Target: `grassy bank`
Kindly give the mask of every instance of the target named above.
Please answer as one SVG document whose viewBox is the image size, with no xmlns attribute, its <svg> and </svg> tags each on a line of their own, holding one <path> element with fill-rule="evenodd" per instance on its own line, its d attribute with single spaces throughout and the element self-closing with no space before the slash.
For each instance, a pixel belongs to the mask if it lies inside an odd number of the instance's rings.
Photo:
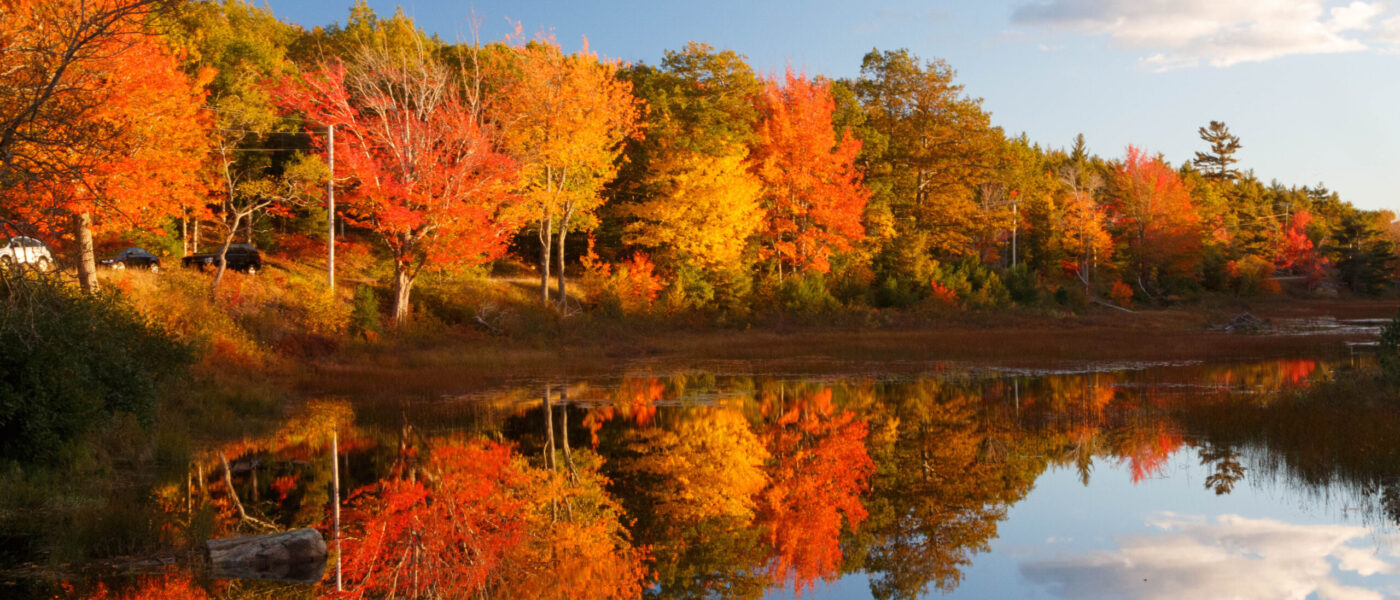
<svg viewBox="0 0 1400 600">
<path fill-rule="evenodd" d="M 327 291 L 318 264 L 276 260 L 257 277 L 231 272 L 217 295 L 210 292 L 208 275 L 190 272 L 111 272 L 106 279 L 149 317 L 203 350 L 197 372 L 224 378 L 247 376 L 311 394 L 449 393 L 526 378 L 583 376 L 634 368 L 672 369 L 687 368 L 821 372 L 923 372 L 944 361 L 1023 367 L 1090 361 L 1225 360 L 1344 352 L 1343 341 L 1359 339 L 1355 333 L 1319 331 L 1306 336 L 1228 333 L 1212 329 L 1245 312 L 1272 322 L 1330 317 L 1343 319 L 1392 317 L 1397 303 L 1390 299 L 1302 299 L 1279 295 L 1247 299 L 1224 296 L 1172 308 L 1126 312 L 1093 305 L 1074 311 L 1047 306 L 968 311 L 937 304 L 896 311 L 861 307 L 813 313 L 750 310 L 741 317 L 726 313 L 620 313 L 590 308 L 588 297 L 574 297 L 581 308 L 565 316 L 538 305 L 536 282 L 523 277 L 429 276 L 415 290 L 415 311 L 409 323 L 396 327 L 384 320 L 388 290 L 375 286 L 376 274 L 367 267 L 343 273 L 334 296 Z"/>
</svg>

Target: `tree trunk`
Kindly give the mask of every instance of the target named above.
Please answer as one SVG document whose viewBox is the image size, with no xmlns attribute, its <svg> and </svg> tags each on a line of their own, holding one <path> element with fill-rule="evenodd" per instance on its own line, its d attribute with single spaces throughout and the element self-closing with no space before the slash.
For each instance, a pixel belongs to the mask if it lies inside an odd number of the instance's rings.
<svg viewBox="0 0 1400 600">
<path fill-rule="evenodd" d="M 291 531 L 252 536 L 206 540 L 206 547 L 214 578 L 237 578 L 312 583 L 319 582 L 326 568 L 327 549 L 323 536 L 314 529 L 301 529 Z"/>
<path fill-rule="evenodd" d="M 226 269 L 226 256 L 228 247 L 232 243 L 237 231 L 241 219 L 241 215 L 235 215 L 233 223 L 226 238 L 217 255 L 217 271 L 212 286 L 212 292 L 216 295 Z"/>
<path fill-rule="evenodd" d="M 546 466 L 551 470 L 557 470 L 557 466 L 555 462 L 555 450 L 554 439 L 555 439 L 552 415 L 551 386 L 546 385 L 544 390 L 543 399 L 547 440 L 545 444 L 546 462 Z"/>
<path fill-rule="evenodd" d="M 566 226 L 567 222 L 562 222 L 560 232 L 559 230 L 557 247 L 558 263 L 557 280 L 558 302 L 557 307 L 560 314 L 565 314 L 567 309 L 567 297 L 565 273 L 565 241 L 567 230 Z"/>
<path fill-rule="evenodd" d="M 340 477 L 338 443 L 338 429 L 333 427 L 331 445 L 332 471 L 333 532 L 336 548 L 336 591 L 343 591 L 343 585 L 341 555 L 340 512 Z"/>
<path fill-rule="evenodd" d="M 411 289 L 415 279 L 410 272 L 408 265 L 396 262 L 393 313 L 395 325 L 399 326 L 405 323 L 409 314 Z"/>
<path fill-rule="evenodd" d="M 79 258 L 78 267 L 79 279 L 82 289 L 89 293 L 95 293 L 100 289 L 97 278 L 91 226 L 91 215 L 87 212 L 82 212 L 75 216 L 75 225 L 79 248 Z"/>
<path fill-rule="evenodd" d="M 567 307 L 567 296 L 565 274 L 565 262 L 566 250 L 565 243 L 569 224 L 576 207 L 571 201 L 560 220 L 560 230 L 558 234 L 557 252 L 558 256 L 558 310 L 561 315 L 566 313 Z"/>
<path fill-rule="evenodd" d="M 577 470 L 573 460 L 569 438 L 568 411 L 567 383 L 561 390 L 561 420 L 562 446 L 566 465 L 570 475 L 573 480 L 578 481 L 578 476 Z"/>
<path fill-rule="evenodd" d="M 241 522 L 247 522 L 268 529 L 276 529 L 273 525 L 248 514 L 240 500 L 233 483 L 231 473 L 231 468 L 225 454 L 220 450 L 219 457 L 223 470 L 223 481 L 229 494 L 229 498 L 234 506 Z"/>
<path fill-rule="evenodd" d="M 551 250 L 552 234 L 552 217 L 547 213 L 545 217 L 541 220 L 539 236 L 542 245 L 540 262 L 541 280 L 541 300 L 543 305 L 549 305 L 549 288 L 550 266 L 552 258 Z"/>
</svg>

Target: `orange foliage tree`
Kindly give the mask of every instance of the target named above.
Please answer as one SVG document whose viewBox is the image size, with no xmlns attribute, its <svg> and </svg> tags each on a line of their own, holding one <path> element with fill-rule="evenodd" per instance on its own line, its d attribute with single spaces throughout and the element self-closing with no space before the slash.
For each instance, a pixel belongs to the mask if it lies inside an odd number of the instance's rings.
<svg viewBox="0 0 1400 600">
<path fill-rule="evenodd" d="M 192 577 L 185 575 L 170 575 L 162 577 L 143 578 L 131 588 L 123 591 L 114 591 L 101 584 L 85 596 L 80 596 L 85 600 L 206 600 L 212 597 L 208 592 L 193 581 Z M 76 597 L 69 593 L 62 596 L 68 598 Z"/>
<path fill-rule="evenodd" d="M 355 180 L 348 191 L 347 218 L 373 231 L 393 255 L 395 270 L 394 319 L 401 324 L 408 316 L 411 287 L 419 273 L 427 265 L 479 264 L 502 254 L 513 224 L 504 211 L 514 199 L 508 189 L 515 183 L 516 167 L 512 159 L 495 151 L 475 109 L 464 100 L 461 84 L 445 66 L 420 51 L 416 56 L 362 48 L 351 68 L 339 62 L 324 63 L 302 76 L 287 80 L 278 92 L 283 104 L 317 123 L 336 126 L 337 169 Z"/>
<path fill-rule="evenodd" d="M 510 548 L 524 541 L 526 502 L 509 493 L 510 488 L 521 485 L 526 479 L 512 463 L 510 449 L 502 445 L 449 442 L 431 450 L 424 469 L 425 477 L 391 476 L 354 493 L 344 514 L 343 574 L 350 597 L 401 595 L 405 597 L 464 597 L 481 592 L 498 572 Z"/>
<path fill-rule="evenodd" d="M 1129 145 L 1126 158 L 1115 173 L 1114 182 L 1117 195 L 1116 213 L 1120 238 L 1127 244 L 1130 263 L 1127 268 L 1137 279 L 1138 287 L 1149 296 L 1155 296 L 1164 278 L 1192 276 L 1201 259 L 1201 230 L 1197 213 L 1191 199 L 1191 190 L 1178 174 L 1159 158 L 1150 157 L 1137 148 Z"/>
<path fill-rule="evenodd" d="M 758 520 L 766 526 L 766 540 L 774 553 L 768 565 L 769 576 L 776 582 L 792 580 L 798 594 L 818 578 L 833 578 L 839 573 L 842 557 L 839 541 L 843 519 L 853 531 L 867 518 L 867 512 L 860 501 L 876 468 L 865 447 L 868 426 L 852 412 L 836 409 L 832 402 L 832 390 L 827 388 L 819 392 L 803 395 L 789 406 L 780 405 L 775 397 L 767 398 L 763 408 L 774 420 L 759 436 L 772 457 L 769 465 L 770 486 L 760 495 Z"/>
<path fill-rule="evenodd" d="M 1283 247 L 1274 262 L 1281 269 L 1291 269 L 1307 277 L 1310 284 L 1322 279 L 1327 261 L 1326 257 L 1322 257 L 1307 234 L 1306 229 L 1314 218 L 1308 210 L 1300 210 L 1292 214 L 1284 234 Z"/>
<path fill-rule="evenodd" d="M 1120 463 L 1127 463 L 1131 481 L 1136 484 L 1161 474 L 1167 461 L 1185 444 L 1181 434 L 1168 424 L 1159 421 L 1145 424 L 1131 424 L 1116 434 L 1120 437 L 1113 443 L 1121 458 Z"/>
<path fill-rule="evenodd" d="M 557 247 L 559 302 L 561 310 L 565 305 L 565 240 L 571 227 L 589 228 L 597 221 L 593 213 L 604 201 L 598 192 L 617 174 L 617 160 L 625 140 L 635 135 L 640 114 L 639 101 L 631 94 L 631 84 L 617 78 L 618 61 L 602 61 L 586 46 L 576 54 L 565 55 L 553 39 L 547 37 L 513 48 L 503 91 L 497 95 L 497 117 L 502 121 L 507 148 L 521 162 L 523 208 L 536 223 L 541 247 L 541 300 L 549 302 L 550 246 Z"/>
<path fill-rule="evenodd" d="M 592 251 L 590 238 L 590 249 L 581 262 L 585 272 L 583 286 L 590 298 L 599 305 L 615 309 L 624 313 L 640 313 L 649 309 L 666 284 L 655 270 L 655 265 L 646 253 L 636 252 L 631 257 L 614 264 L 605 262 Z"/>
<path fill-rule="evenodd" d="M 346 528 L 343 561 L 346 597 L 472 598 L 481 597 L 541 598 L 564 591 L 570 598 L 639 598 L 648 573 L 644 565 L 646 550 L 633 547 L 621 520 L 621 509 L 605 490 L 607 480 L 597 473 L 597 456 L 582 451 L 568 473 L 534 467 L 501 444 L 452 438 L 433 442 L 425 460 L 410 472 L 406 469 L 354 493 L 343 519 Z M 403 464 L 413 463 L 414 455 L 410 452 Z"/>
<path fill-rule="evenodd" d="M 869 194 L 861 182 L 861 175 L 854 163 L 862 145 L 847 131 L 837 140 L 832 121 L 835 105 L 828 82 L 820 79 L 812 80 L 789 69 L 783 82 L 769 79 L 759 102 L 762 114 L 756 148 L 751 156 L 755 171 L 764 184 L 765 224 L 762 234 L 768 247 L 767 254 L 777 262 L 780 278 L 785 264 L 795 270 L 810 270 L 824 273 L 829 270 L 829 258 L 832 253 L 847 250 L 865 234 L 861 219 Z"/>
<path fill-rule="evenodd" d="M 531 468 L 517 458 L 517 465 L 527 477 L 517 493 L 528 502 L 524 519 L 528 535 L 525 543 L 515 546 L 507 557 L 507 566 L 501 573 L 497 597 L 538 598 L 605 599 L 638 598 L 650 573 L 646 565 L 647 549 L 632 546 L 630 535 L 623 525 L 623 509 L 606 489 L 609 480 L 597 472 L 602 459 L 592 452 L 581 451 L 571 454 L 568 471 Z"/>
<path fill-rule="evenodd" d="M 0 59 L 0 180 L 14 185 L 22 204 L 5 207 L 11 216 L 57 229 L 67 227 L 78 243 L 80 281 L 89 291 L 97 288 L 92 242 L 93 226 L 119 227 L 150 226 L 175 213 L 202 190 L 199 174 L 208 149 L 208 119 L 200 116 L 206 72 L 195 82 L 179 70 L 178 62 L 161 40 L 146 28 L 146 18 L 156 3 L 131 0 L 60 0 L 52 2 L 14 2 L 0 8 L 0 43 L 5 58 Z"/>
<path fill-rule="evenodd" d="M 1105 227 L 1108 221 L 1107 213 L 1094 201 L 1093 193 L 1101 184 L 1101 178 L 1081 176 L 1079 168 L 1071 166 L 1062 170 L 1060 180 L 1069 190 L 1064 200 L 1061 244 L 1066 253 L 1074 258 L 1066 267 L 1084 286 L 1087 292 L 1092 282 L 1096 265 L 1111 258 L 1113 248 L 1113 239 Z"/>
</svg>

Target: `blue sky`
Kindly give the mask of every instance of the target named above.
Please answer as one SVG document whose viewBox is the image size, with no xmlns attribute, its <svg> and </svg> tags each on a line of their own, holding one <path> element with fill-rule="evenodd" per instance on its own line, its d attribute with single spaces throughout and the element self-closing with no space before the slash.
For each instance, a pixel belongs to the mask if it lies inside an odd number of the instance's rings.
<svg viewBox="0 0 1400 600">
<path fill-rule="evenodd" d="M 1242 142 L 1241 166 L 1262 178 L 1296 186 L 1323 183 L 1362 208 L 1400 210 L 1400 192 L 1388 179 L 1400 166 L 1400 0 L 1103 0 L 835 1 L 717 0 L 685 3 L 650 0 L 543 1 L 463 0 L 370 0 L 370 5 L 387 16 L 399 5 L 425 29 L 450 41 L 469 38 L 468 14 L 479 16 L 483 41 L 499 40 L 512 27 L 506 19 L 522 22 L 527 33 L 551 28 L 565 49 L 576 49 L 586 35 L 593 49 L 606 56 L 655 64 L 664 52 L 694 40 L 744 53 L 759 72 L 778 72 L 787 65 L 832 77 L 857 76 L 862 56 L 872 49 L 907 48 L 919 56 L 949 61 L 969 95 L 983 98 L 994 124 L 1050 147 L 1066 147 L 1076 133 L 1084 133 L 1091 150 L 1106 157 L 1121 156 L 1129 143 L 1163 155 L 1177 165 L 1205 147 L 1195 130 L 1212 119 L 1225 121 Z M 277 16 L 309 27 L 344 20 L 352 0 L 266 0 Z"/>
</svg>

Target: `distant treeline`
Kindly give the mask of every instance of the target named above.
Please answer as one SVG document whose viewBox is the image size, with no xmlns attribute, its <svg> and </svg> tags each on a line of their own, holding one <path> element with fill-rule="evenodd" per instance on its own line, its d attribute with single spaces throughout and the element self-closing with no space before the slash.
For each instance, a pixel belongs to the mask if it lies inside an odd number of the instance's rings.
<svg viewBox="0 0 1400 600">
<path fill-rule="evenodd" d="M 413 283 L 424 269 L 459 269 L 510 257 L 538 264 L 541 301 L 566 304 L 564 269 L 579 275 L 591 303 L 618 311 L 746 311 L 759 304 L 806 312 L 864 306 L 1056 304 L 1074 308 L 1093 300 L 1158 306 L 1214 293 L 1380 294 L 1392 288 L 1397 275 L 1395 214 L 1357 209 L 1321 184 L 1303 187 L 1261 181 L 1237 155 L 1243 144 L 1219 121 L 1201 127 L 1201 153 L 1180 166 L 1133 146 L 1110 159 L 1091 153 L 1082 134 L 1062 150 L 1004 133 L 956 80 L 949 64 L 898 50 L 867 53 L 858 78 L 834 80 L 802 73 L 758 74 L 741 55 L 697 42 L 667 53 L 657 66 L 608 61 L 589 49 L 567 55 L 551 37 L 516 33 L 499 42 L 453 44 L 426 34 L 402 12 L 384 19 L 359 2 L 343 23 L 305 30 L 241 0 L 17 0 L 0 6 L 0 211 L 14 229 L 32 228 L 77 264 L 84 285 L 96 288 L 91 245 L 139 244 L 170 256 L 237 240 L 272 249 L 326 241 L 329 129 L 334 129 L 335 191 L 349 236 L 377 242 L 378 256 L 393 265 L 393 315 L 406 317 Z"/>
</svg>

